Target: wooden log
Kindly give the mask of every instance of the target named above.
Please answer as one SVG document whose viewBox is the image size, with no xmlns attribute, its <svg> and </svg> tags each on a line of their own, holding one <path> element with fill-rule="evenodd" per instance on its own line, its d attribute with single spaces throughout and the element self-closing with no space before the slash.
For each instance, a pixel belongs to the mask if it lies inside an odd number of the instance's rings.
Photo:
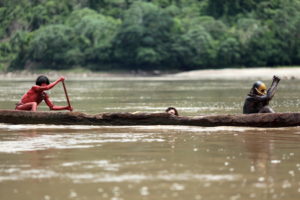
<svg viewBox="0 0 300 200">
<path fill-rule="evenodd" d="M 120 125 L 177 125 L 200 126 L 236 126 L 259 127 L 279 127 L 300 126 L 300 113 L 273 113 L 251 114 L 246 115 L 242 114 L 211 115 L 193 116 L 195 117 L 179 116 L 179 117 L 165 113 L 105 113 L 94 115 L 90 115 L 78 112 L 32 112 L 26 111 L 4 110 L 0 110 L 0 123 L 21 124 L 45 124 L 68 125 L 103 125 L 107 126 Z"/>
</svg>

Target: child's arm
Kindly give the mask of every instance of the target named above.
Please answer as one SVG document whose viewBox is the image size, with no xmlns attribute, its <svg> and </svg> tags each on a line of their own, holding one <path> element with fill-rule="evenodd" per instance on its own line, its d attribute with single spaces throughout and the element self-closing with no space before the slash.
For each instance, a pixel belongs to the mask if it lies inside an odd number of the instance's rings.
<svg viewBox="0 0 300 200">
<path fill-rule="evenodd" d="M 55 81 L 53 82 L 48 85 L 42 86 L 37 86 L 37 85 L 33 87 L 36 91 L 41 91 L 48 90 L 52 88 L 60 82 L 65 80 L 65 79 L 63 76 L 61 77 Z"/>
<path fill-rule="evenodd" d="M 53 104 L 49 98 L 49 96 L 47 95 L 45 95 L 44 99 L 46 103 L 50 109 L 51 110 L 68 110 L 72 111 L 73 109 L 72 107 L 66 106 L 57 106 Z"/>
</svg>

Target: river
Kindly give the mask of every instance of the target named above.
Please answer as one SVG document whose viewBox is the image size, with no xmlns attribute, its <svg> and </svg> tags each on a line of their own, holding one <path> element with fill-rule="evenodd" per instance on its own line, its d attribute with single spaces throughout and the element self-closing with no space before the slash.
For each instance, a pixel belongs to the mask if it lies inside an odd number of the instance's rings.
<svg viewBox="0 0 300 200">
<path fill-rule="evenodd" d="M 45 200 L 73 199 L 84 200 L 151 200 L 156 199 L 177 200 L 209 200 L 222 199 L 237 200 L 258 199 L 262 200 L 279 199 L 298 200 L 300 195 L 300 133 L 299 127 L 283 128 L 212 127 L 174 126 L 67 126 L 45 125 L 18 125 L 0 124 L 0 199 Z M 244 97 L 249 91 L 253 81 L 245 80 L 166 80 L 146 78 L 142 79 L 129 78 L 121 79 L 70 80 L 66 82 L 72 105 L 76 111 L 94 114 L 105 112 L 162 112 L 169 106 L 177 107 L 180 115 L 241 113 Z M 271 107 L 278 112 L 289 112 L 298 111 L 300 90 L 298 80 L 281 80 L 277 94 L 271 103 Z M 0 80 L 0 109 L 13 109 L 25 91 L 33 85 L 30 80 Z M 50 98 L 58 105 L 67 105 L 61 84 L 49 91 Z M 47 108 L 44 103 L 38 109 L 45 112 Z"/>
</svg>

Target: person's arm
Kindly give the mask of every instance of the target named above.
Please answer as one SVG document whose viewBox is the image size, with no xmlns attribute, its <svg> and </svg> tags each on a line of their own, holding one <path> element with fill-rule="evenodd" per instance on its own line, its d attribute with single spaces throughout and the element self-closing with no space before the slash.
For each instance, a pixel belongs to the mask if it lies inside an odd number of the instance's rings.
<svg viewBox="0 0 300 200">
<path fill-rule="evenodd" d="M 261 102 L 265 101 L 269 101 L 270 99 L 271 98 L 267 95 L 261 95 L 263 96 L 256 95 L 254 95 L 247 98 L 250 99 L 251 102 L 251 100 L 254 101 L 252 100 Z"/>
<path fill-rule="evenodd" d="M 276 76 L 274 76 L 273 79 L 271 86 L 268 90 L 266 95 L 258 96 L 260 95 L 255 95 L 251 96 L 251 100 L 252 99 L 255 101 L 261 101 L 259 102 L 266 101 L 270 101 L 273 97 L 274 96 L 277 89 L 278 83 L 280 82 L 280 78 Z"/>
<path fill-rule="evenodd" d="M 57 106 L 53 104 L 49 98 L 50 97 L 46 94 L 44 98 L 45 101 L 47 105 L 50 109 L 51 110 L 68 110 L 72 111 L 73 109 L 72 107 L 66 106 Z"/>
<path fill-rule="evenodd" d="M 275 94 L 275 93 L 277 89 L 277 87 L 280 81 L 280 78 L 276 76 L 273 76 L 273 80 L 271 86 L 268 90 L 267 93 L 267 97 L 268 95 L 271 100 Z"/>
<path fill-rule="evenodd" d="M 37 86 L 37 85 L 33 87 L 36 91 L 42 91 L 49 90 L 59 83 L 60 82 L 65 80 L 65 79 L 64 77 L 60 77 L 60 78 L 53 82 L 48 85 L 44 86 Z"/>
</svg>

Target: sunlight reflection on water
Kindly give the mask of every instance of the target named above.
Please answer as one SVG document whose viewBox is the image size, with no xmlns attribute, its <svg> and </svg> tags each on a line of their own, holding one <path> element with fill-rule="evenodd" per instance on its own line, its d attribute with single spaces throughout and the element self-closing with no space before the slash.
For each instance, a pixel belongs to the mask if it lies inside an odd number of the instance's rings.
<svg viewBox="0 0 300 200">
<path fill-rule="evenodd" d="M 46 134 L 38 134 L 27 136 L 22 136 L 12 141 L 0 141 L 0 152 L 9 153 L 15 153 L 25 151 L 31 151 L 51 149 L 74 149 L 91 148 L 96 147 L 104 143 L 124 143 L 147 142 L 163 142 L 164 140 L 158 137 L 156 138 L 152 138 L 153 133 L 136 133 L 132 134 L 128 133 L 117 133 L 93 134 L 72 134 L 65 133 L 61 134 L 50 135 Z"/>
</svg>

